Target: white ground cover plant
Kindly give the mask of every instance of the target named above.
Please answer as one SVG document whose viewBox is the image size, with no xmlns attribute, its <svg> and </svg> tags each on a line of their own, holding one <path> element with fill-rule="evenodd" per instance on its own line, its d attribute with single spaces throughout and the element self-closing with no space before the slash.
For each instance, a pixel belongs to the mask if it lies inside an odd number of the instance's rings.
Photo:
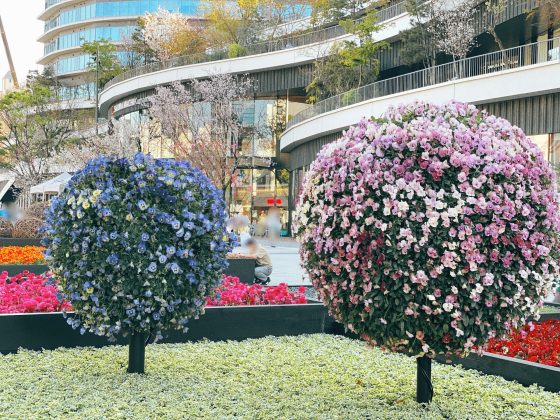
<svg viewBox="0 0 560 420">
<path fill-rule="evenodd" d="M 17 419 L 63 418 L 70 419 L 132 418 L 137 419 L 212 418 L 287 419 L 464 419 L 552 419 L 560 413 L 560 395 L 543 391 L 536 386 L 526 387 L 499 378 L 440 364 L 434 364 L 433 375 L 439 385 L 432 404 L 425 409 L 414 401 L 414 358 L 370 348 L 363 342 L 331 335 L 310 335 L 295 337 L 269 338 L 239 342 L 205 342 L 186 344 L 148 346 L 147 375 L 125 374 L 123 369 L 127 361 L 127 347 L 114 346 L 101 349 L 63 349 L 41 352 L 22 351 L 18 354 L 0 356 L 0 381 L 2 388 L 0 411 L 2 418 Z"/>
</svg>

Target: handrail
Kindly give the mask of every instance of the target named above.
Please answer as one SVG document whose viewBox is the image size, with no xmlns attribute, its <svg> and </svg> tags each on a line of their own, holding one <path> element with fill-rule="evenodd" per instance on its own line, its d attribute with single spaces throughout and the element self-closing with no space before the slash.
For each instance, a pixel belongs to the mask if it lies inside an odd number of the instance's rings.
<svg viewBox="0 0 560 420">
<path fill-rule="evenodd" d="M 295 114 L 286 125 L 286 130 L 297 124 L 321 114 L 376 98 L 461 79 L 494 73 L 501 71 L 538 64 L 551 61 L 560 61 L 560 37 L 481 55 L 439 65 L 372 83 L 323 100 Z"/>
<path fill-rule="evenodd" d="M 52 6 L 53 6 L 65 0 L 45 0 L 45 10 Z"/>
<path fill-rule="evenodd" d="M 332 39 L 345 35 L 346 33 L 343 27 L 339 25 L 335 25 L 330 27 L 287 37 L 283 37 L 275 40 L 261 42 L 247 45 L 243 47 L 246 53 L 244 56 L 249 56 L 261 54 L 307 45 Z M 214 61 L 222 60 L 230 58 L 227 51 L 217 51 L 212 53 L 203 53 L 184 56 L 140 66 L 124 72 L 110 80 L 104 87 L 104 90 L 122 81 L 142 75 L 171 68 Z M 406 13 L 405 1 L 403 1 L 382 9 L 377 12 L 378 18 L 378 22 L 383 22 L 405 13 Z"/>
</svg>

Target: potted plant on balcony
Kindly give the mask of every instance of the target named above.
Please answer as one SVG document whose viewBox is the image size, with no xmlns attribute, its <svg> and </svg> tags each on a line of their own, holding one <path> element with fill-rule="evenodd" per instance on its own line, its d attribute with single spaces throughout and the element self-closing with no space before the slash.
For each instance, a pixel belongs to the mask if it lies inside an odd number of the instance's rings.
<svg viewBox="0 0 560 420">
<path fill-rule="evenodd" d="M 188 321 L 202 314 L 206 297 L 219 283 L 226 264 L 225 257 L 230 248 L 229 238 L 225 234 L 226 216 L 223 195 L 202 173 L 185 162 L 153 159 L 150 155 L 137 154 L 133 159 L 99 157 L 73 176 L 66 190 L 54 199 L 46 218 L 45 229 L 48 261 L 61 286 L 61 299 L 68 300 L 74 311 L 67 321 L 72 327 L 114 339 L 119 336 L 130 336 L 128 372 L 144 373 L 144 350 L 148 335 L 160 339 L 164 330 L 187 330 Z"/>
<path fill-rule="evenodd" d="M 300 241 L 302 260 L 321 299 L 338 321 L 370 343 L 394 351 L 407 352 L 418 356 L 417 402 L 430 402 L 432 397 L 430 373 L 432 358 L 437 354 L 465 356 L 476 347 L 481 351 L 489 338 L 506 334 L 511 327 L 524 325 L 525 320 L 537 313 L 558 274 L 558 239 L 560 215 L 556 198 L 556 176 L 539 149 L 518 127 L 466 104 L 452 103 L 442 106 L 418 102 L 389 109 L 383 118 L 375 121 L 362 120 L 357 126 L 349 129 L 340 140 L 323 148 L 307 174 L 296 215 L 296 231 Z"/>
</svg>

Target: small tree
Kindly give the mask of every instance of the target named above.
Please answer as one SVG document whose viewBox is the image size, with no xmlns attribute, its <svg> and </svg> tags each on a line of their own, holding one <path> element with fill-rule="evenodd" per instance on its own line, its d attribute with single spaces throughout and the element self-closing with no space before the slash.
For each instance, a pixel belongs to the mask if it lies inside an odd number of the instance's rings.
<svg viewBox="0 0 560 420">
<path fill-rule="evenodd" d="M 225 204 L 221 194 L 202 173 L 185 162 L 170 160 L 155 160 L 149 156 L 138 154 L 132 159 L 99 157 L 74 175 L 65 191 L 54 200 L 45 221 L 47 258 L 62 287 L 62 297 L 71 303 L 74 313 L 67 321 L 72 327 L 114 339 L 119 336 L 130 336 L 128 373 L 144 373 L 144 350 L 149 334 L 160 340 L 165 330 L 176 329 L 187 332 L 189 320 L 203 314 L 205 299 L 219 283 L 229 245 L 225 238 L 226 219 Z"/>
<path fill-rule="evenodd" d="M 489 337 L 501 336 L 536 314 L 559 274 L 558 255 L 560 216 L 555 173 L 538 148 L 521 130 L 503 119 L 488 115 L 467 104 L 453 103 L 442 106 L 417 102 L 388 109 L 381 120 L 361 122 L 347 131 L 340 140 L 323 148 L 307 173 L 296 214 L 296 234 L 301 244 L 302 262 L 321 299 L 335 318 L 350 330 L 374 345 L 419 356 L 417 401 L 431 401 L 430 360 L 437 354 L 464 356 L 478 347 L 481 351 Z"/>
<path fill-rule="evenodd" d="M 9 92 L 0 99 L 0 121 L 4 128 L 3 133 L 0 137 L 0 143 L 3 159 L 2 164 L 14 173 L 20 186 L 27 187 L 43 181 L 45 176 L 49 173 L 52 158 L 73 142 L 75 130 L 80 128 L 81 123 L 89 119 L 89 113 L 75 109 L 72 100 L 60 101 L 52 87 L 46 86 L 31 78 L 26 88 Z"/>
<path fill-rule="evenodd" d="M 411 24 L 411 28 L 400 32 L 401 42 L 400 59 L 403 64 L 408 65 L 415 65 L 422 62 L 424 68 L 430 68 L 436 64 L 437 52 L 436 47 L 432 33 L 431 26 L 435 23 L 434 2 L 430 1 L 406 0 L 406 9 L 410 17 Z"/>
<path fill-rule="evenodd" d="M 204 0 L 201 4 L 205 19 L 208 23 L 207 33 L 210 44 L 215 48 L 225 49 L 233 44 L 246 45 L 258 40 L 258 34 L 265 27 L 263 17 L 259 14 L 258 7 L 258 1 L 250 1 L 238 0 L 234 1 L 224 0 Z"/>
<path fill-rule="evenodd" d="M 340 22 L 347 32 L 355 35 L 357 39 L 335 44 L 331 49 L 328 56 L 315 61 L 313 71 L 313 80 L 307 87 L 308 101 L 312 103 L 322 99 L 343 93 L 376 80 L 380 70 L 378 52 L 387 47 L 387 42 L 375 42 L 373 35 L 383 27 L 377 24 L 378 19 L 375 10 L 370 10 L 362 20 L 356 21 L 350 19 Z"/>
<path fill-rule="evenodd" d="M 315 0 L 305 0 L 301 1 L 287 0 L 204 0 L 201 5 L 206 20 L 208 25 L 207 36 L 212 47 L 219 49 L 227 49 L 232 45 L 243 46 L 266 39 L 273 39 L 288 32 L 290 28 L 281 29 L 287 22 L 300 19 L 307 16 L 310 5 Z"/>
<path fill-rule="evenodd" d="M 243 124 L 243 114 L 246 109 L 246 101 L 251 98 L 253 87 L 250 80 L 229 74 L 213 75 L 207 80 L 200 81 L 194 80 L 187 86 L 175 81 L 169 86 L 156 88 L 156 92 L 149 100 L 149 115 L 160 123 L 162 135 L 172 140 L 175 156 L 187 160 L 202 171 L 220 188 L 225 192 L 231 184 L 244 159 L 240 146 L 244 137 L 251 137 L 251 128 Z"/>
<path fill-rule="evenodd" d="M 508 5 L 508 0 L 487 0 L 484 5 L 485 5 L 483 20 L 484 30 L 490 34 L 493 38 L 497 45 L 500 50 L 504 50 L 505 47 L 497 31 L 497 27 L 502 21 L 502 16 L 506 9 Z"/>
<path fill-rule="evenodd" d="M 387 1 L 376 1 L 372 2 L 367 0 L 316 0 L 311 2 L 312 8 L 311 18 L 313 23 L 318 25 L 329 24 L 345 19 L 349 19 L 356 18 L 358 14 L 363 13 L 367 10 L 387 4 Z"/>
<path fill-rule="evenodd" d="M 145 22 L 141 16 L 137 21 L 137 25 L 129 36 L 124 37 L 122 42 L 124 51 L 125 51 L 127 59 L 127 65 L 130 67 L 134 67 L 140 65 L 145 65 L 157 61 L 156 53 L 148 44 L 144 36 Z"/>
<path fill-rule="evenodd" d="M 109 41 L 104 39 L 88 42 L 82 43 L 82 51 L 90 57 L 88 64 L 88 68 L 92 79 L 97 85 L 98 89 L 102 89 L 105 84 L 110 80 L 123 72 L 125 69 L 118 57 L 116 45 Z"/>
</svg>

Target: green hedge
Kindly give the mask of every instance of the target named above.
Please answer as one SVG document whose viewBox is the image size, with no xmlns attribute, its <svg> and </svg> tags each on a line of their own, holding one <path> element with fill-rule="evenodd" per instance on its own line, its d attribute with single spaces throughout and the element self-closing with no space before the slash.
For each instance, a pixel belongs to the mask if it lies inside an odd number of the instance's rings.
<svg viewBox="0 0 560 420">
<path fill-rule="evenodd" d="M 100 349 L 62 349 L 40 353 L 27 351 L 0 357 L 0 382 L 2 386 L 0 409 L 3 418 L 190 418 L 273 418 L 332 419 L 337 418 L 430 419 L 483 419 L 514 418 L 540 419 L 555 418 L 560 411 L 560 395 L 545 392 L 535 387 L 526 388 L 499 378 L 438 364 L 433 367 L 435 390 L 434 402 L 427 410 L 415 403 L 415 363 L 411 358 L 366 347 L 363 342 L 327 335 L 257 339 L 240 342 L 207 342 L 171 345 L 150 345 L 147 350 L 147 374 L 143 376 L 126 374 L 127 348 L 117 346 Z"/>
</svg>

